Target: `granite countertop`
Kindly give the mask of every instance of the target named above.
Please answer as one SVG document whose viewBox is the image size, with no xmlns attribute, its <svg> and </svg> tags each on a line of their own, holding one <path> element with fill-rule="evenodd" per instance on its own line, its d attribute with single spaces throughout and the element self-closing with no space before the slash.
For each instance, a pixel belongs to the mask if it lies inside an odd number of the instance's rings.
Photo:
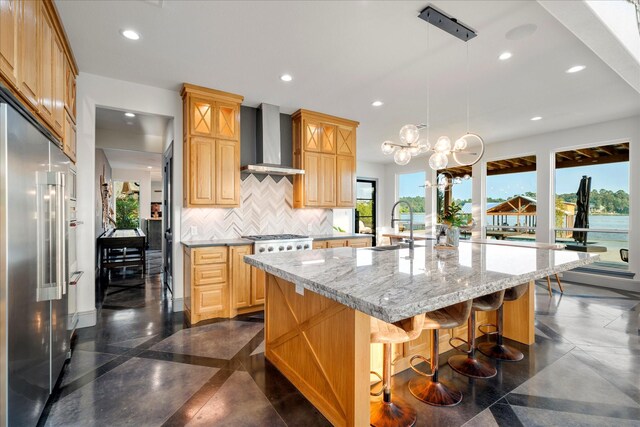
<svg viewBox="0 0 640 427">
<path fill-rule="evenodd" d="M 310 236 L 314 241 L 331 240 L 347 239 L 366 238 L 373 238 L 373 234 L 357 233 L 338 233 L 334 234 L 330 234 L 310 235 Z"/>
<path fill-rule="evenodd" d="M 253 245 L 253 241 L 247 239 L 237 238 L 231 238 L 227 239 L 223 239 L 201 240 L 195 240 L 181 241 L 181 244 L 186 247 L 192 248 L 203 247 L 228 246 Z"/>
<path fill-rule="evenodd" d="M 458 250 L 436 250 L 430 245 L 414 248 L 413 255 L 409 249 L 376 251 L 371 248 L 339 248 L 316 251 L 304 251 L 244 256 L 245 262 L 302 287 L 387 322 L 394 322 L 422 313 L 431 311 L 557 273 L 592 263 L 599 259 L 598 255 L 578 252 L 461 242 Z"/>
</svg>

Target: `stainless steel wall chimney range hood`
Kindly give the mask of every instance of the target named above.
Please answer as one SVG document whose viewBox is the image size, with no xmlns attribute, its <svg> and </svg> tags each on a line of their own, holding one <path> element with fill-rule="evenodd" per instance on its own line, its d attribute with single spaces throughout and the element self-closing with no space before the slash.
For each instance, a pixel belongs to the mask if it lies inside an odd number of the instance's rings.
<svg viewBox="0 0 640 427">
<path fill-rule="evenodd" d="M 241 172 L 250 173 L 276 175 L 289 175 L 304 174 L 304 170 L 298 169 L 282 165 L 281 154 L 280 112 L 278 106 L 263 103 L 258 107 L 256 140 L 257 144 L 256 151 L 256 164 L 245 165 L 241 168 Z"/>
</svg>

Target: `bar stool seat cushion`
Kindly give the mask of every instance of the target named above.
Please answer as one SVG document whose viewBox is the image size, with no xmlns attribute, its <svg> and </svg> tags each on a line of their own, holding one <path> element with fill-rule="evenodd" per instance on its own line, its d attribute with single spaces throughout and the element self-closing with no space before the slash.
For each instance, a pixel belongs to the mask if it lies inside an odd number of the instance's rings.
<svg viewBox="0 0 640 427">
<path fill-rule="evenodd" d="M 465 323 L 469 317 L 471 310 L 471 301 L 467 301 L 460 303 L 430 312 L 426 313 L 424 322 L 423 329 L 449 329 L 457 327 Z"/>
<path fill-rule="evenodd" d="M 518 299 L 524 295 L 527 291 L 529 284 L 527 283 L 523 283 L 525 284 L 518 285 L 512 288 L 506 289 L 504 297 L 504 301 L 514 301 Z"/>
<path fill-rule="evenodd" d="M 373 317 L 370 318 L 371 328 L 370 339 L 372 343 L 377 343 L 390 344 L 407 342 L 417 338 L 420 334 L 423 328 L 425 316 L 424 314 L 393 323 L 388 323 Z"/>
<path fill-rule="evenodd" d="M 472 307 L 474 311 L 493 311 L 498 309 L 501 305 L 503 301 L 505 291 L 499 291 L 491 294 L 482 296 L 474 299 L 473 302 Z"/>
</svg>

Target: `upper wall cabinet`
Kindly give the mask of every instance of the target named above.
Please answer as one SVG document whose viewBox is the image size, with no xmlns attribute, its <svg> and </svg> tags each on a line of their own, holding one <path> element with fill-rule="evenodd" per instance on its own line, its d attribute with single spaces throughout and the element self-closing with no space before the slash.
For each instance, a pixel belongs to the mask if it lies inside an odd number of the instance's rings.
<svg viewBox="0 0 640 427">
<path fill-rule="evenodd" d="M 354 121 L 305 110 L 300 110 L 293 114 L 293 167 L 305 170 L 305 175 L 294 175 L 294 207 L 299 208 L 309 207 L 330 208 L 351 208 L 355 206 L 356 156 L 356 129 L 359 123 Z"/>
<path fill-rule="evenodd" d="M 37 116 L 43 125 L 51 131 L 70 158 L 75 162 L 76 78 L 78 70 L 53 1 L 49 0 L 0 0 L 0 78 L 26 108 Z"/>
<path fill-rule="evenodd" d="M 240 203 L 240 107 L 243 97 L 233 94 L 184 83 L 182 91 L 183 102 L 184 158 L 184 207 L 237 207 Z"/>
</svg>

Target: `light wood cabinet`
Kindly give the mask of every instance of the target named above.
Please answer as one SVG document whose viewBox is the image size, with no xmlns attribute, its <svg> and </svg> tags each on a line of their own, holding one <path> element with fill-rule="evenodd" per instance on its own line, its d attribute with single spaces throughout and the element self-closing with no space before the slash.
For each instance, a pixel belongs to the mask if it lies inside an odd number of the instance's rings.
<svg viewBox="0 0 640 427">
<path fill-rule="evenodd" d="M 340 239 L 318 240 L 314 240 L 312 246 L 313 249 L 320 249 L 331 248 L 346 247 L 361 248 L 370 247 L 372 243 L 371 237 L 353 237 L 349 239 Z"/>
<path fill-rule="evenodd" d="M 243 257 L 252 253 L 252 246 L 234 246 L 229 248 L 231 261 L 233 298 L 233 305 L 235 309 L 247 307 L 251 305 L 251 293 L 252 282 L 251 275 L 251 266 L 247 264 L 243 261 Z"/>
<path fill-rule="evenodd" d="M 182 91 L 184 119 L 183 127 L 184 131 L 184 207 L 236 207 L 240 205 L 240 105 L 244 97 L 237 95 L 184 83 Z"/>
<path fill-rule="evenodd" d="M 213 247 L 209 248 L 184 249 L 184 270 L 183 274 L 185 294 L 184 303 L 185 312 L 190 322 L 194 324 L 204 320 L 219 317 L 229 317 L 230 309 L 229 299 L 230 289 L 228 276 L 227 253 L 227 247 Z"/>
<path fill-rule="evenodd" d="M 54 82 L 55 73 L 54 68 L 54 46 L 55 32 L 51 18 L 45 7 L 44 3 L 40 3 L 40 15 L 38 31 L 38 55 L 40 67 L 39 74 L 38 95 L 39 93 L 38 110 L 41 117 L 51 126 L 53 126 L 54 116 L 55 89 Z"/>
<path fill-rule="evenodd" d="M 63 152 L 75 163 L 77 154 L 76 155 L 77 145 L 77 135 L 76 126 L 68 112 L 64 111 L 65 120 L 64 125 Z"/>
<path fill-rule="evenodd" d="M 19 24 L 19 5 L 17 0 L 0 0 L 0 73 L 14 88 L 18 88 L 18 72 L 19 50 L 18 40 Z"/>
<path fill-rule="evenodd" d="M 74 163 L 76 158 L 76 139 L 75 120 L 76 98 L 75 79 L 78 70 L 53 0 L 0 0 L 0 78 L 29 111 L 33 113 L 44 126 L 49 129 L 65 153 Z"/>
<path fill-rule="evenodd" d="M 222 206 L 238 206 L 240 198 L 240 174 L 236 173 L 240 163 L 240 142 L 232 140 L 224 140 L 218 139 L 216 143 L 215 168 L 216 193 L 215 204 Z"/>
<path fill-rule="evenodd" d="M 39 100 L 39 77 L 38 73 L 39 53 L 39 44 L 38 40 L 41 35 L 39 31 L 40 12 L 41 8 L 39 2 L 26 0 L 19 0 L 19 20 L 18 43 L 19 48 L 18 89 L 19 92 L 33 109 L 37 109 Z"/>
<path fill-rule="evenodd" d="M 355 206 L 356 154 L 355 142 L 356 130 L 358 123 L 353 121 L 305 110 L 299 110 L 292 115 L 293 147 L 293 158 L 294 168 L 305 169 L 305 175 L 294 175 L 294 207 L 350 208 Z"/>
<path fill-rule="evenodd" d="M 215 318 L 230 318 L 243 314 L 263 310 L 265 301 L 265 286 L 266 276 L 264 271 L 255 268 L 244 262 L 244 256 L 252 254 L 253 245 L 225 246 L 190 248 L 184 248 L 184 296 L 185 311 L 190 322 L 194 324 L 204 320 Z"/>
<path fill-rule="evenodd" d="M 342 155 L 338 155 L 336 158 L 336 193 L 336 205 L 339 207 L 351 207 L 355 206 L 355 188 L 356 184 L 355 167 L 355 157 Z"/>
</svg>

